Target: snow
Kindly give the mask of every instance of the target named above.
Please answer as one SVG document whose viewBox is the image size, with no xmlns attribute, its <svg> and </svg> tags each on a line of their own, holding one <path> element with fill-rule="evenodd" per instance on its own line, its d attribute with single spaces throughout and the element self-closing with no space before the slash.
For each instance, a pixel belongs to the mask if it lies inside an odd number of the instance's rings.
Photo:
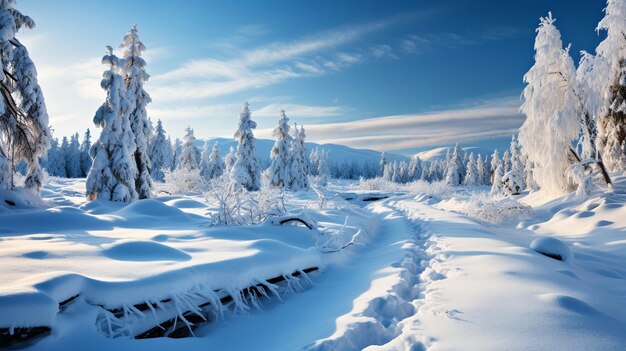
<svg viewBox="0 0 626 351">
<path fill-rule="evenodd" d="M 490 195 L 488 186 L 450 187 L 444 183 L 417 182 L 400 185 L 374 180 L 358 182 L 331 180 L 327 188 L 286 194 L 287 215 L 249 226 L 210 226 L 217 204 L 198 194 L 160 196 L 128 204 L 103 201 L 86 202 L 81 192 L 85 181 L 53 178 L 44 186 L 41 201 L 0 210 L 0 259 L 2 280 L 11 283 L 0 286 L 0 328 L 51 325 L 52 333 L 27 347 L 32 350 L 64 350 L 76 345 L 95 350 L 244 349 L 275 350 L 382 350 L 623 349 L 626 342 L 623 329 L 626 325 L 626 285 L 624 220 L 626 176 L 614 173 L 615 187 L 611 192 L 596 188 L 586 199 L 571 193 L 556 199 L 540 192 L 510 197 Z M 312 267 L 320 270 L 276 287 L 277 296 L 226 303 L 208 322 L 194 329 L 195 338 L 134 340 L 124 335 L 139 333 L 162 321 L 179 316 L 176 307 L 194 309 L 204 301 L 213 301 L 257 283 L 279 276 Z M 133 305 L 159 302 L 164 308 L 133 313 Z M 291 215 L 316 226 L 315 231 L 294 223 L 278 224 Z M 118 319 L 100 305 L 109 309 L 126 308 L 128 314 Z M 555 260 L 536 251 L 558 253 L 565 261 Z M 59 303 L 78 297 L 59 311 Z"/>
</svg>

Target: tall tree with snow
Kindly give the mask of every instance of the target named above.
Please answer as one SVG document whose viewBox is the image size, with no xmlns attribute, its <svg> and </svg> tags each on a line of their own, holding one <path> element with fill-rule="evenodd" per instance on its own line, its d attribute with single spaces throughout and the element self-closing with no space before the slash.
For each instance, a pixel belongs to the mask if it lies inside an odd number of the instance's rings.
<svg viewBox="0 0 626 351">
<path fill-rule="evenodd" d="M 25 46 L 15 37 L 18 31 L 24 28 L 34 28 L 34 21 L 14 8 L 15 0 L 1 0 L 0 5 L 0 53 L 2 69 L 0 71 L 0 84 L 2 88 L 0 99 L 0 156 L 2 158 L 0 170 L 0 181 L 4 184 L 9 180 L 10 187 L 15 186 L 13 179 L 16 167 L 21 161 L 27 165 L 27 176 L 25 180 L 25 187 L 37 194 L 42 184 L 43 176 L 42 170 L 39 160 L 44 157 L 50 145 L 51 133 L 48 126 L 48 115 L 43 95 L 39 85 L 35 66 Z"/>
<path fill-rule="evenodd" d="M 515 135 L 513 135 L 510 146 L 511 162 L 511 168 L 509 172 L 515 172 L 515 182 L 517 187 L 519 187 L 518 192 L 525 190 L 526 186 L 524 179 L 526 174 L 524 160 L 518 141 Z"/>
<path fill-rule="evenodd" d="M 496 169 L 501 162 L 498 151 L 499 150 L 495 149 L 494 152 L 491 157 L 490 166 L 490 184 L 493 184 L 494 180 L 494 174 Z"/>
<path fill-rule="evenodd" d="M 380 175 L 384 177 L 385 175 L 385 168 L 387 164 L 387 161 L 385 152 L 382 152 L 379 164 L 380 168 Z"/>
<path fill-rule="evenodd" d="M 130 202 L 137 198 L 135 187 L 135 180 L 137 176 L 137 170 L 133 154 L 136 147 L 128 116 L 130 111 L 127 101 L 124 81 L 119 72 L 120 59 L 114 55 L 111 47 L 107 47 L 108 53 L 103 57 L 102 63 L 110 67 L 103 74 L 101 86 L 107 93 L 106 100 L 96 113 L 93 119 L 94 124 L 102 129 L 98 141 L 93 144 L 90 152 L 93 162 L 86 183 L 86 194 L 90 200 L 101 199 L 122 202 Z"/>
<path fill-rule="evenodd" d="M 465 166 L 462 164 L 463 160 L 463 153 L 458 143 L 457 143 L 454 148 L 447 165 L 446 176 L 446 183 L 450 185 L 457 186 L 462 184 L 464 179 L 464 172 Z"/>
<path fill-rule="evenodd" d="M 151 169 L 152 167 L 148 152 L 148 143 L 152 134 L 152 127 L 149 121 L 146 109 L 147 104 L 151 103 L 151 98 L 144 89 L 144 84 L 150 77 L 145 70 L 146 62 L 141 56 L 146 48 L 139 38 L 136 26 L 133 26 L 130 30 L 123 38 L 120 47 L 123 57 L 121 72 L 125 82 L 126 94 L 130 110 L 129 116 L 130 124 L 134 137 L 136 148 L 133 153 L 138 172 L 135 181 L 135 186 L 139 199 L 150 198 L 152 187 Z"/>
<path fill-rule="evenodd" d="M 91 167 L 92 161 L 90 154 L 89 156 L 89 151 L 92 145 L 91 138 L 91 133 L 89 129 L 87 129 L 84 135 L 83 140 L 80 147 L 80 159 L 81 177 L 86 177 Z"/>
<path fill-rule="evenodd" d="M 180 158 L 179 164 L 177 169 L 182 169 L 188 171 L 198 170 L 198 163 L 196 157 L 196 149 L 193 142 L 197 139 L 194 136 L 194 132 L 192 128 L 188 126 L 185 130 L 185 135 L 183 138 L 183 143 Z"/>
<path fill-rule="evenodd" d="M 311 153 L 309 157 L 309 169 L 310 175 L 315 176 L 319 175 L 318 174 L 320 158 L 321 157 L 319 152 L 320 152 L 318 147 L 316 147 Z"/>
<path fill-rule="evenodd" d="M 224 159 L 225 163 L 225 171 L 229 173 L 231 172 L 234 165 L 236 161 L 236 153 L 235 149 L 232 145 L 229 149 L 229 153 L 226 155 Z"/>
<path fill-rule="evenodd" d="M 172 161 L 171 169 L 174 170 L 178 168 L 179 166 L 180 160 L 182 153 L 182 141 L 178 138 L 176 138 L 172 147 L 173 148 Z"/>
<path fill-rule="evenodd" d="M 281 110 L 277 127 L 273 131 L 275 142 L 270 154 L 271 164 L 269 170 L 269 176 L 271 184 L 274 186 L 282 187 L 287 186 L 292 183 L 291 163 L 292 159 L 291 154 L 291 146 L 293 139 L 289 133 L 290 131 L 289 120 L 285 113 L 285 111 Z"/>
<path fill-rule="evenodd" d="M 414 181 L 419 179 L 422 173 L 422 162 L 420 158 L 416 155 L 414 155 L 411 159 L 409 166 L 408 175 L 407 181 Z"/>
<path fill-rule="evenodd" d="M 80 178 L 82 173 L 80 163 L 80 147 L 79 136 L 77 132 L 76 134 L 71 136 L 70 142 L 65 151 L 66 167 L 67 176 L 70 178 Z M 64 142 L 68 139 L 64 138 Z"/>
<path fill-rule="evenodd" d="M 568 159 L 572 142 L 579 134 L 580 127 L 576 111 L 577 102 L 573 85 L 575 81 L 575 67 L 567 49 L 563 49 L 560 34 L 555 25 L 551 13 L 548 17 L 542 18 L 537 33 L 535 44 L 535 64 L 523 78 L 527 85 L 523 93 L 523 103 L 521 110 L 526 116 L 526 120 L 520 129 L 519 141 L 530 162 L 534 163 L 534 178 L 541 189 L 550 194 L 561 194 L 569 190 L 569 184 L 566 172 L 570 164 Z"/>
<path fill-rule="evenodd" d="M 490 177 L 489 172 L 487 168 L 488 166 L 486 162 L 483 158 L 481 154 L 478 154 L 478 156 L 476 162 L 476 167 L 478 178 L 478 185 L 482 185 L 490 183 L 489 182 Z"/>
<path fill-rule="evenodd" d="M 161 120 L 158 120 L 154 135 L 149 145 L 148 153 L 152 164 L 152 178 L 157 181 L 163 182 L 165 171 L 171 169 L 172 159 L 172 146 L 169 140 L 166 136 Z"/>
<path fill-rule="evenodd" d="M 205 143 L 202 153 L 200 167 L 200 174 L 206 181 L 222 176 L 225 170 L 225 164 L 223 159 L 221 158 L 219 150 L 219 143 L 216 141 L 213 145 L 211 151 L 209 151 L 208 142 Z"/>
<path fill-rule="evenodd" d="M 303 125 L 298 129 L 297 124 L 294 128 L 294 133 L 291 150 L 291 171 L 290 188 L 293 190 L 301 190 L 309 188 L 307 155 L 305 144 L 306 135 Z"/>
<path fill-rule="evenodd" d="M 464 180 L 464 185 L 475 186 L 480 184 L 480 174 L 476 160 L 473 153 L 470 153 L 468 159 L 466 167 L 466 174 Z"/>
<path fill-rule="evenodd" d="M 599 81 L 601 85 L 599 88 L 601 101 L 601 107 L 598 118 L 598 130 L 597 147 L 608 170 L 615 171 L 626 169 L 626 0 L 608 0 L 604 18 L 598 23 L 597 31 L 605 30 L 608 36 L 600 43 L 596 49 L 597 56 L 601 57 L 608 64 Z"/>
<path fill-rule="evenodd" d="M 318 153 L 317 174 L 317 183 L 322 186 L 326 186 L 328 182 L 328 178 L 330 177 L 330 171 L 328 165 L 328 151 L 321 150 L 321 153 L 316 150 L 317 155 Z"/>
<path fill-rule="evenodd" d="M 232 181 L 236 184 L 243 187 L 249 191 L 256 191 L 260 189 L 260 178 L 261 172 L 260 165 L 256 151 L 256 141 L 253 132 L 257 125 L 251 118 L 251 113 L 249 109 L 249 105 L 246 101 L 242 106 L 242 110 L 239 115 L 238 127 L 234 137 L 238 144 L 236 152 L 236 160 L 230 175 Z"/>
</svg>

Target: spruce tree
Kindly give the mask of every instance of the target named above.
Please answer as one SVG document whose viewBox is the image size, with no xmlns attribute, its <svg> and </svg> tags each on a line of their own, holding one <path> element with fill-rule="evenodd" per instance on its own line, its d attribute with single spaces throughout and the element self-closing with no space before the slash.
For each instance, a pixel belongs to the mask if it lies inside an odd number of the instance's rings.
<svg viewBox="0 0 626 351">
<path fill-rule="evenodd" d="M 78 133 L 75 134 L 70 137 L 70 142 L 66 150 L 65 156 L 66 162 L 66 171 L 68 178 L 80 178 L 82 173 L 80 163 L 80 146 Z"/>
<path fill-rule="evenodd" d="M 464 172 L 465 168 L 463 164 L 463 152 L 458 143 L 454 147 L 452 154 L 449 159 L 446 172 L 446 183 L 450 185 L 457 186 L 462 184 L 464 179 Z"/>
<path fill-rule="evenodd" d="M 135 189 L 135 181 L 137 174 L 137 168 L 133 157 L 133 153 L 136 147 L 129 119 L 129 107 L 127 103 L 124 80 L 119 72 L 120 64 L 119 58 L 114 55 L 111 47 L 107 47 L 108 53 L 102 58 L 102 63 L 110 67 L 103 74 L 101 86 L 107 93 L 106 100 L 96 113 L 93 119 L 95 125 L 102 129 L 98 141 L 94 143 L 90 151 L 93 162 L 86 183 L 86 194 L 90 200 L 101 199 L 122 202 L 130 202 L 138 198 Z"/>
<path fill-rule="evenodd" d="M 494 183 L 494 174 L 496 169 L 501 162 L 497 149 L 495 149 L 494 152 L 491 157 L 490 166 L 490 179 L 489 183 L 492 184 Z"/>
<path fill-rule="evenodd" d="M 294 128 L 294 133 L 291 150 L 291 181 L 289 187 L 293 190 L 303 190 L 309 188 L 308 173 L 308 168 L 305 143 L 306 134 L 303 125 L 298 130 L 297 124 Z"/>
<path fill-rule="evenodd" d="M 87 129 L 84 135 L 83 140 L 80 147 L 80 161 L 81 177 L 86 177 L 91 167 L 92 161 L 90 154 L 89 156 L 89 151 L 92 145 L 91 138 L 91 133 L 89 129 Z"/>
<path fill-rule="evenodd" d="M 468 159 L 466 167 L 466 174 L 464 180 L 464 185 L 475 186 L 480 184 L 480 172 L 473 153 L 470 153 Z M 478 160 L 480 160 L 480 155 Z"/>
<path fill-rule="evenodd" d="M 157 181 L 163 182 L 164 180 L 165 171 L 171 169 L 172 159 L 172 146 L 168 137 L 166 137 L 162 122 L 158 120 L 154 135 L 149 145 L 148 153 L 152 164 L 152 178 Z"/>
<path fill-rule="evenodd" d="M 293 139 L 289 134 L 290 130 L 289 121 L 285 113 L 285 111 L 281 110 L 278 125 L 273 131 L 275 142 L 270 154 L 271 164 L 270 163 L 269 173 L 270 183 L 274 186 L 282 187 L 287 186 L 292 183 L 291 163 L 292 159 L 290 150 Z"/>
<path fill-rule="evenodd" d="M 235 149 L 232 145 L 229 149 L 229 153 L 225 156 L 224 160 L 225 162 L 225 172 L 230 173 L 236 161 L 236 153 Z"/>
<path fill-rule="evenodd" d="M 136 26 L 133 26 L 130 30 L 124 37 L 120 46 L 122 50 L 123 60 L 123 65 L 120 70 L 125 82 L 126 94 L 130 109 L 129 118 L 136 148 L 133 153 L 138 172 L 135 181 L 135 188 L 138 195 L 139 199 L 149 198 L 152 190 L 152 179 L 150 174 L 152 167 L 148 152 L 148 143 L 152 134 L 152 128 L 147 115 L 146 107 L 151 101 L 150 97 L 143 87 L 145 82 L 151 77 L 145 71 L 146 62 L 141 56 L 146 48 L 139 38 Z"/>
<path fill-rule="evenodd" d="M 259 161 L 256 152 L 256 140 L 253 133 L 253 129 L 257 126 L 256 122 L 252 121 L 248 103 L 244 102 L 239 117 L 238 127 L 234 137 L 238 144 L 236 152 L 236 159 L 231 172 L 231 180 L 236 184 L 243 187 L 249 191 L 256 191 L 260 189 L 260 175 L 261 171 Z"/>
<path fill-rule="evenodd" d="M 384 177 L 385 173 L 385 168 L 387 164 L 387 161 L 385 152 L 382 152 L 379 164 L 379 174 Z"/>
<path fill-rule="evenodd" d="M 183 138 L 184 144 L 183 142 L 178 169 L 189 171 L 193 171 L 198 169 L 198 163 L 196 157 L 196 149 L 194 143 L 196 139 L 194 136 L 194 132 L 192 128 L 188 126 L 185 130 L 185 135 Z"/>
</svg>

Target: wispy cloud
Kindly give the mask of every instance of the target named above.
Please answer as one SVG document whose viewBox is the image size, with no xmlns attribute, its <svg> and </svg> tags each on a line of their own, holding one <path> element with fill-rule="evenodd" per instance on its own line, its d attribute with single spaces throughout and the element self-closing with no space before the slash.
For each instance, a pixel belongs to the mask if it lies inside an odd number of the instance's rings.
<svg viewBox="0 0 626 351">
<path fill-rule="evenodd" d="M 501 40 L 519 35 L 523 32 L 517 28 L 507 27 L 495 27 L 478 31 L 469 31 L 462 33 L 448 32 L 444 32 L 420 34 L 410 34 L 400 41 L 400 48 L 407 53 L 415 53 L 429 51 L 436 47 L 454 48 L 479 45 L 487 43 Z"/>
<path fill-rule="evenodd" d="M 365 119 L 349 122 L 325 124 L 310 124 L 306 126 L 308 136 L 311 140 L 322 143 L 336 143 L 361 148 L 368 148 L 389 151 L 393 151 L 453 143 L 459 141 L 469 141 L 509 135 L 519 128 L 523 120 L 523 116 L 518 113 L 520 101 L 518 97 L 509 97 L 489 101 L 467 107 L 460 107 L 456 109 L 431 112 L 417 114 L 390 116 Z M 259 135 L 270 135 L 268 130 L 259 131 Z"/>
</svg>

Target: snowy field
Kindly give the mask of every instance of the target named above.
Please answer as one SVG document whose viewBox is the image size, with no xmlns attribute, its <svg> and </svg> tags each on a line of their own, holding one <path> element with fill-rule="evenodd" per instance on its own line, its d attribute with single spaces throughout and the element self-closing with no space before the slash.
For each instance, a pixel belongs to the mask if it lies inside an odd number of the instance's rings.
<svg viewBox="0 0 626 351">
<path fill-rule="evenodd" d="M 284 196 L 287 213 L 252 226 L 212 226 L 217 204 L 201 195 L 163 196 L 126 205 L 101 201 L 84 202 L 84 180 L 52 179 L 41 192 L 44 202 L 20 203 L 20 210 L 0 208 L 0 277 L 0 328 L 3 338 L 47 326 L 40 337 L 19 346 L 34 350 L 69 350 L 74 344 L 90 350 L 227 349 L 308 350 L 470 350 L 587 349 L 622 350 L 626 347 L 626 207 L 626 177 L 615 176 L 616 188 L 581 200 L 572 194 L 547 201 L 538 192 L 513 199 L 488 196 L 486 188 L 417 183 L 400 186 L 380 181 L 353 182 L 335 181 L 325 192 L 324 203 L 314 191 L 294 193 Z M 280 222 L 297 216 L 305 222 Z M 142 338 L 167 334 L 172 338 Z M 535 242 L 536 238 L 557 238 Z"/>
</svg>

